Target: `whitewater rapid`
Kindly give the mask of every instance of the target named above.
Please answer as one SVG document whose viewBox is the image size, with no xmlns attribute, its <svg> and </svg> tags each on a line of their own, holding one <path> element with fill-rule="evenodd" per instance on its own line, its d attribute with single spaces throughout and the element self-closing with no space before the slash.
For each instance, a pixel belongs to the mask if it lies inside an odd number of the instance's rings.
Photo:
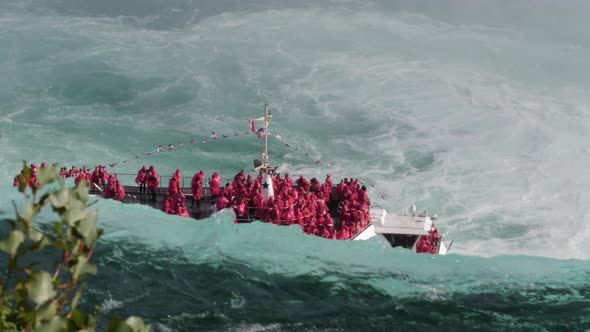
<svg viewBox="0 0 590 332">
<path fill-rule="evenodd" d="M 569 6 L 543 2 L 543 6 L 506 5 L 502 8 L 486 4 L 473 5 L 462 1 L 410 5 L 399 2 L 325 2 L 294 5 L 268 1 L 241 7 L 232 1 L 204 9 L 201 3 L 174 1 L 162 10 L 158 2 L 148 2 L 140 12 L 134 5 L 109 2 L 103 7 L 61 0 L 50 4 L 10 1 L 0 4 L 0 133 L 0 179 L 9 184 L 23 160 L 92 166 L 99 163 L 120 162 L 113 171 L 133 173 L 145 163 L 155 165 L 161 174 L 170 174 L 178 166 L 186 177 L 201 169 L 230 177 L 241 169 L 248 169 L 260 150 L 259 140 L 244 137 L 148 157 L 142 155 L 159 145 L 208 137 L 211 131 L 230 133 L 249 129 L 246 118 L 258 116 L 266 99 L 274 115 L 272 127 L 284 140 L 335 166 L 319 166 L 275 140 L 271 145 L 271 157 L 285 173 L 310 176 L 338 175 L 337 168 L 376 186 L 370 199 L 392 211 L 401 210 L 401 200 L 440 215 L 439 227 L 447 239 L 454 240 L 453 254 L 480 256 L 528 255 L 564 259 L 588 259 L 590 236 L 586 170 L 590 155 L 586 144 L 590 125 L 589 62 L 588 6 L 581 1 Z M 553 18 L 548 33 L 546 27 L 548 14 Z"/>
</svg>

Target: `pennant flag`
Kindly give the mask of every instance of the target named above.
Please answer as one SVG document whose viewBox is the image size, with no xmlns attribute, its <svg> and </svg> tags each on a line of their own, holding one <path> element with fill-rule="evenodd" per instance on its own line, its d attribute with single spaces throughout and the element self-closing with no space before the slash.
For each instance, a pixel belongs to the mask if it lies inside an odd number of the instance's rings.
<svg viewBox="0 0 590 332">
<path fill-rule="evenodd" d="M 146 152 L 145 155 L 148 156 L 152 154 L 152 152 Z"/>
<path fill-rule="evenodd" d="M 262 138 L 265 135 L 264 128 L 259 128 L 256 132 L 256 134 L 258 138 Z"/>
<path fill-rule="evenodd" d="M 195 144 L 195 140 L 193 139 L 189 141 L 191 142 L 190 143 L 191 145 Z"/>
<path fill-rule="evenodd" d="M 173 145 L 172 144 L 168 144 L 168 150 L 173 150 Z"/>
<path fill-rule="evenodd" d="M 178 142 L 178 146 L 179 148 L 183 148 L 184 144 L 182 142 Z"/>
<path fill-rule="evenodd" d="M 215 140 L 216 138 L 217 140 L 217 136 L 215 132 L 213 131 L 211 135 L 211 139 Z"/>
<path fill-rule="evenodd" d="M 263 197 L 264 202 L 266 203 L 270 197 L 274 195 L 273 183 L 271 175 L 267 173 L 266 172 L 263 176 L 262 183 L 262 191 L 261 193 Z"/>
<path fill-rule="evenodd" d="M 157 152 L 162 152 L 163 150 L 162 146 L 160 144 L 157 148 Z"/>
<path fill-rule="evenodd" d="M 206 143 L 206 140 L 202 140 L 201 143 L 204 144 Z"/>
</svg>

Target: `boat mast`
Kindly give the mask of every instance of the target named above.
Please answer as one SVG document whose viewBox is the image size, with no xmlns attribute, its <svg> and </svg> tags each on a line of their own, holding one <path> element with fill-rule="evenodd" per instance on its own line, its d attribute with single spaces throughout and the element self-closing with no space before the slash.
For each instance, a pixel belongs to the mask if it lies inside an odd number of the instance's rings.
<svg viewBox="0 0 590 332">
<path fill-rule="evenodd" d="M 268 165 L 268 120 L 271 116 L 268 112 L 268 104 L 265 100 L 264 117 L 264 130 L 265 136 L 264 147 L 263 164 L 266 168 Z"/>
<path fill-rule="evenodd" d="M 264 116 L 262 119 L 264 123 L 263 125 L 264 133 L 264 149 L 262 155 L 262 163 L 253 170 L 258 171 L 261 173 L 266 173 L 273 174 L 278 167 L 276 166 L 272 166 L 268 164 L 268 136 L 269 132 L 268 128 L 269 120 L 272 116 L 268 108 L 268 103 L 265 101 Z"/>
</svg>

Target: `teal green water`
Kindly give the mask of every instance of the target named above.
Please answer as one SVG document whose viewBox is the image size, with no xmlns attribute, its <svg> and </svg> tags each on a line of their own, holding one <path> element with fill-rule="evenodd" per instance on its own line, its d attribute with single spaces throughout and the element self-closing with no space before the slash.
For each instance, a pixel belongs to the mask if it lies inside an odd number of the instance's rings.
<svg viewBox="0 0 590 332">
<path fill-rule="evenodd" d="M 154 165 L 163 176 L 179 168 L 186 177 L 201 169 L 230 177 L 259 157 L 261 141 L 248 134 L 248 118 L 260 116 L 266 99 L 274 115 L 270 129 L 284 140 L 270 139 L 270 158 L 293 176 L 322 177 L 329 173 L 338 180 L 345 172 L 375 186 L 370 199 L 394 212 L 411 202 L 440 216 L 439 226 L 446 239 L 455 240 L 451 255 L 439 258 L 392 249 L 381 241 L 339 242 L 306 236 L 297 229 L 263 224 L 235 225 L 227 213 L 200 222 L 169 216 L 149 208 L 99 200 L 100 222 L 106 233 L 98 248 L 99 274 L 91 280 L 85 306 L 101 306 L 104 316 L 141 314 L 159 331 L 231 330 L 236 331 L 322 330 L 528 330 L 569 331 L 590 329 L 589 202 L 587 172 L 590 154 L 587 144 L 590 125 L 590 6 L 586 2 L 516 1 L 249 1 L 146 0 L 142 1 L 7 0 L 0 2 L 0 180 L 0 218 L 11 214 L 10 199 L 18 197 L 10 185 L 22 159 L 82 166 L 117 163 L 113 171 L 134 174 L 143 164 Z M 186 147 L 145 156 L 145 152 L 182 141 Z M 212 130 L 221 138 L 210 141 Z"/>
</svg>

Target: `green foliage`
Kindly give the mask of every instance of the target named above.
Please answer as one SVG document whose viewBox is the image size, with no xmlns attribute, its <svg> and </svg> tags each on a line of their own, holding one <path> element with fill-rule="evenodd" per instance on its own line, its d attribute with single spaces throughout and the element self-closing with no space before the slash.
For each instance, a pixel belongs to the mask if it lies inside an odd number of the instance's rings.
<svg viewBox="0 0 590 332">
<path fill-rule="evenodd" d="M 18 177 L 19 184 L 18 189 L 24 195 L 25 201 L 21 212 L 13 202 L 16 218 L 7 220 L 12 230 L 0 242 L 0 250 L 8 256 L 5 279 L 0 278 L 0 331 L 95 331 L 98 309 L 92 314 L 83 313 L 77 307 L 83 292 L 86 288 L 84 280 L 87 275 L 96 274 L 97 268 L 90 261 L 97 240 L 102 234 L 102 230 L 96 227 L 98 211 L 87 211 L 88 203 L 88 182 L 82 181 L 72 188 L 67 188 L 63 180 L 58 175 L 58 169 L 56 165 L 40 168 L 35 178 L 32 170 L 23 161 L 23 171 Z M 117 318 L 112 319 L 108 327 L 108 331 L 126 331 L 141 332 L 150 330 L 141 318 L 133 316 L 125 320 Z M 52 271 L 36 268 L 39 262 L 34 261 L 37 253 L 47 247 L 52 247 L 63 253 Z M 51 231 L 42 232 L 34 227 L 34 219 L 48 204 L 59 215 L 60 221 L 54 222 Z M 24 266 L 21 262 L 25 260 L 34 262 Z"/>
</svg>

